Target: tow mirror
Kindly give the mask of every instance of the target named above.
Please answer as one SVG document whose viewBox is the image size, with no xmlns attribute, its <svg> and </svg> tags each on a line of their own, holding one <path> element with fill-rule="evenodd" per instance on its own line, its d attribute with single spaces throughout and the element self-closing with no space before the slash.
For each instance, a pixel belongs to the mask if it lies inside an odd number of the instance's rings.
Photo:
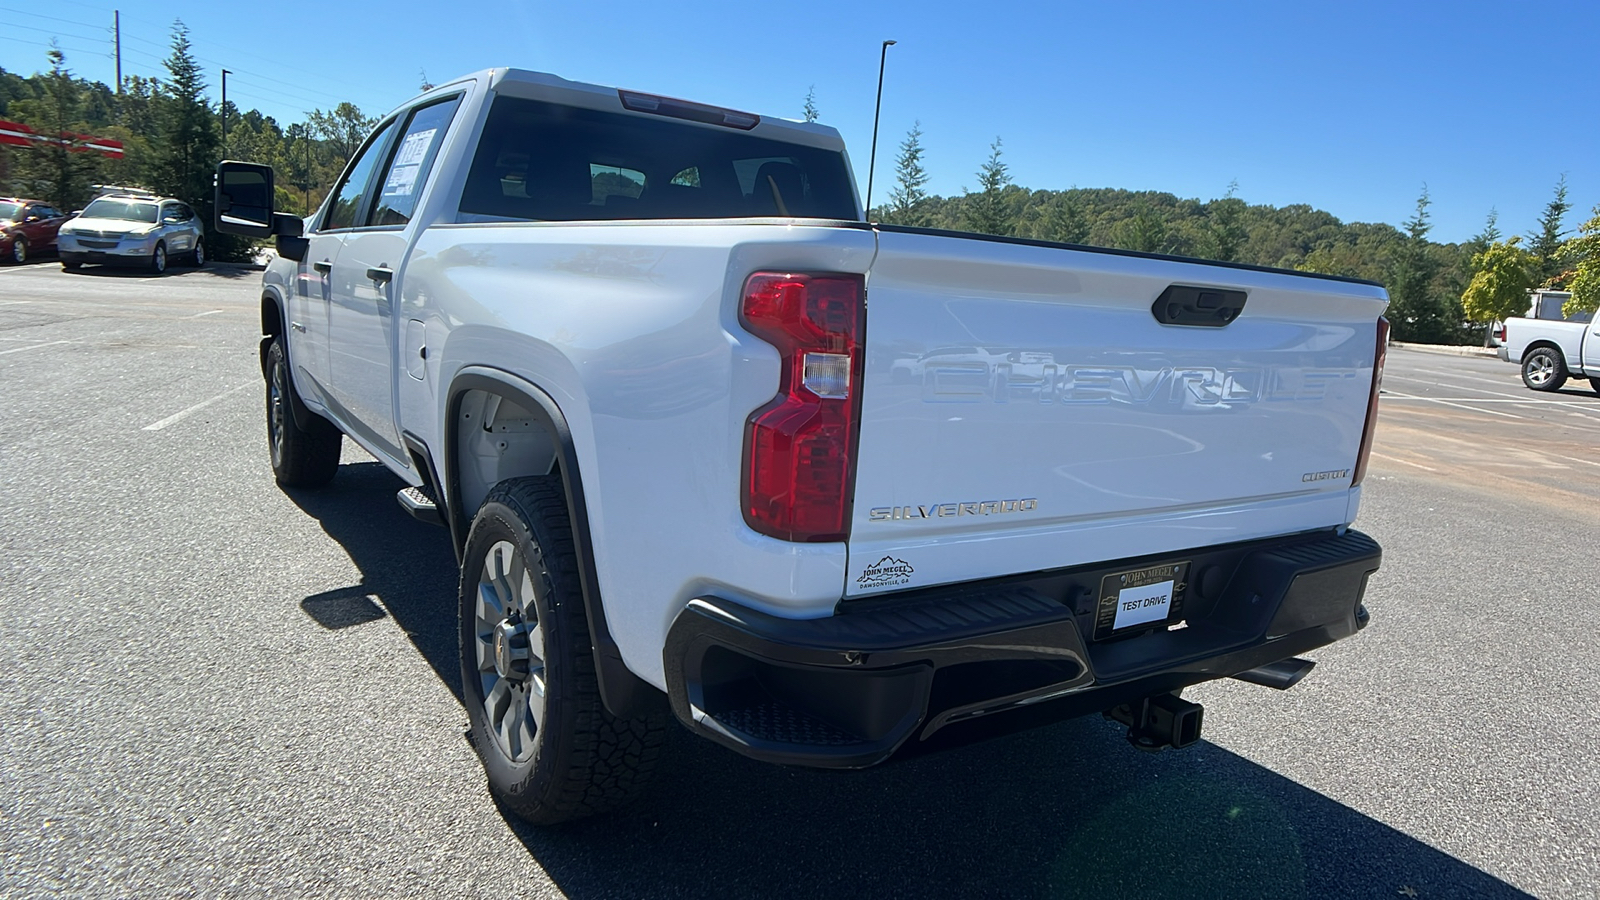
<svg viewBox="0 0 1600 900">
<path fill-rule="evenodd" d="M 215 181 L 215 230 L 224 233 L 256 238 L 265 238 L 273 235 L 274 172 L 270 166 L 236 161 L 223 161 L 218 165 Z"/>
<path fill-rule="evenodd" d="M 256 238 L 276 236 L 276 249 L 282 257 L 302 261 L 310 243 L 302 237 L 304 225 L 302 218 L 276 212 L 274 208 L 275 193 L 273 168 L 267 165 L 235 161 L 223 161 L 218 166 L 215 178 L 214 229 L 218 232 Z"/>
</svg>

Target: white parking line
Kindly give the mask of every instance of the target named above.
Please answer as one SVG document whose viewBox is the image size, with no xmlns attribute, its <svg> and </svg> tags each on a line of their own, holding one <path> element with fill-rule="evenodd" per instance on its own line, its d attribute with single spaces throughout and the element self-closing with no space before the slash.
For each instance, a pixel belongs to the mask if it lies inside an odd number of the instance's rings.
<svg viewBox="0 0 1600 900">
<path fill-rule="evenodd" d="M 0 351 L 0 355 L 8 354 L 68 343 L 65 339 L 36 344 L 29 346 Z"/>
<path fill-rule="evenodd" d="M 0 301 L 0 306 L 6 306 L 32 303 L 35 301 L 27 300 L 14 300 L 12 301 Z"/>
<path fill-rule="evenodd" d="M 216 309 L 198 313 L 184 318 L 192 319 L 214 315 L 226 311 L 222 309 Z"/>
<path fill-rule="evenodd" d="M 1437 469 L 1424 465 L 1373 451 L 1370 454 L 1375 457 L 1412 466 L 1432 472 L 1438 471 Z"/>
<path fill-rule="evenodd" d="M 1508 413 L 1466 405 L 1467 404 L 1391 391 L 1386 391 L 1387 395 L 1399 398 L 1430 402 L 1487 415 L 1492 415 L 1521 420 L 1527 418 Z"/>
<path fill-rule="evenodd" d="M 211 398 L 207 399 L 170 416 L 144 427 L 144 431 L 158 431 L 183 419 L 230 396 L 253 386 L 250 382 L 236 387 Z"/>
</svg>

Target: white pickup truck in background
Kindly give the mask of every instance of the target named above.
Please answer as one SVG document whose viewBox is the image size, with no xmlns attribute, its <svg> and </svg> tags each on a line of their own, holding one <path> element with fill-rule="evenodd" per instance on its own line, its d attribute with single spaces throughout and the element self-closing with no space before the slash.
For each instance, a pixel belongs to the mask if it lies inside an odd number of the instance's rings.
<svg viewBox="0 0 1600 900">
<path fill-rule="evenodd" d="M 601 811 L 632 796 L 655 764 L 670 714 L 695 733 L 760 760 L 821 767 L 862 768 L 898 754 L 1076 715 L 1106 712 L 1145 750 L 1197 741 L 1202 709 L 1178 696 L 1187 685 L 1229 676 L 1286 689 L 1312 667 L 1297 655 L 1354 634 L 1369 620 L 1361 596 L 1382 555 L 1375 541 L 1349 528 L 1359 509 L 1387 334 L 1385 291 L 1371 282 L 1127 252 L 866 223 L 840 136 L 830 128 L 500 68 L 435 87 L 382 119 L 319 211 L 303 221 L 274 212 L 272 170 L 230 161 L 218 168 L 218 230 L 277 239 L 280 254 L 263 275 L 261 350 L 273 471 L 287 489 L 311 489 L 335 476 L 342 432 L 403 479 L 402 506 L 448 528 L 462 566 L 458 603 L 463 704 L 494 795 L 531 822 L 552 822 Z"/>
<path fill-rule="evenodd" d="M 1595 392 L 1600 393 L 1600 316 L 1586 321 L 1512 317 L 1497 327 L 1496 337 L 1501 341 L 1496 353 L 1501 360 L 1519 362 L 1524 384 L 1532 390 L 1550 392 L 1561 389 L 1570 377 L 1587 377 Z"/>
</svg>

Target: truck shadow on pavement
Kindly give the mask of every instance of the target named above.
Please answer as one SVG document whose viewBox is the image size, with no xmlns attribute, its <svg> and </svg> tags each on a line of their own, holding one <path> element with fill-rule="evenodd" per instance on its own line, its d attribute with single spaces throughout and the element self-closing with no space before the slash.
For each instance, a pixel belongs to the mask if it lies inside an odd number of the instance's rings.
<svg viewBox="0 0 1600 900">
<path fill-rule="evenodd" d="M 1129 747 L 1119 729 L 1093 716 L 851 774 L 792 769 L 756 763 L 678 729 L 671 737 L 654 789 L 636 805 L 609 816 L 550 829 L 536 829 L 501 811 L 530 854 L 568 897 L 901 897 L 1224 898 L 1447 897 L 1518 898 L 1530 896 L 1471 865 L 1207 741 L 1182 752 L 1143 754 Z M 410 520 L 391 499 L 400 482 L 376 463 L 345 465 L 330 489 L 290 495 L 343 546 L 363 573 L 362 584 L 306 598 L 301 607 L 326 628 L 345 627 L 393 615 L 444 683 L 460 697 L 454 602 L 457 566 L 444 531 Z"/>
</svg>

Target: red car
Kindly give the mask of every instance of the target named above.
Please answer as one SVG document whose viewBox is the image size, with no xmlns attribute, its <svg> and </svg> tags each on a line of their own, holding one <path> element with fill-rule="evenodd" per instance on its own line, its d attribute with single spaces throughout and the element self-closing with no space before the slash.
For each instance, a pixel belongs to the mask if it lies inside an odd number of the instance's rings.
<svg viewBox="0 0 1600 900">
<path fill-rule="evenodd" d="M 70 217 L 41 201 L 0 197 L 0 258 L 10 262 L 21 263 L 42 252 L 56 253 L 58 230 Z"/>
</svg>

